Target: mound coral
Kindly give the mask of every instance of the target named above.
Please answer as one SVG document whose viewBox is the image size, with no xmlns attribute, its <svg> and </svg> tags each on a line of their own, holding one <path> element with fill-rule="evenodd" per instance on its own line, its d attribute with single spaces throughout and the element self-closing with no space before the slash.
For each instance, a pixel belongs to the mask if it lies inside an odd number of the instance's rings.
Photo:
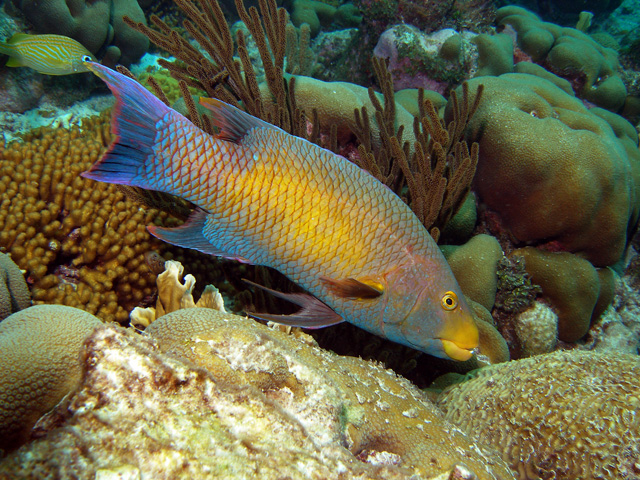
<svg viewBox="0 0 640 480">
<path fill-rule="evenodd" d="M 503 257 L 503 253 L 499 243 L 493 236 L 481 234 L 473 237 L 462 246 L 443 246 L 442 250 L 464 294 L 490 311 L 493 308 L 496 296 L 498 278 L 497 274 L 498 264 Z"/>
<path fill-rule="evenodd" d="M 310 77 L 296 76 L 294 93 L 297 104 L 306 112 L 317 111 L 320 131 L 329 131 L 333 123 L 337 128 L 339 142 L 346 142 L 351 140 L 356 127 L 354 116 L 354 110 L 366 107 L 372 131 L 372 138 L 379 143 L 379 132 L 380 128 L 375 117 L 375 109 L 370 100 L 368 89 L 359 85 L 345 82 L 325 82 Z M 396 126 L 403 125 L 406 136 L 405 140 L 413 140 L 413 116 L 401 103 L 396 102 L 395 110 L 396 116 Z M 382 96 L 377 94 L 379 101 L 382 101 Z"/>
<path fill-rule="evenodd" d="M 322 26 L 328 27 L 333 23 L 344 28 L 351 27 L 357 27 L 362 20 L 362 16 L 356 7 L 350 3 L 345 3 L 337 7 L 321 1 L 315 0 L 293 0 L 291 3 L 291 21 L 296 27 L 300 27 L 305 23 L 309 25 L 312 38 L 316 37 L 320 31 Z"/>
<path fill-rule="evenodd" d="M 486 363 L 493 364 L 509 361 L 510 357 L 510 353 L 507 343 L 498 331 L 494 320 L 490 312 L 482 305 L 468 298 L 470 306 L 473 310 L 475 315 L 475 320 L 479 333 L 479 342 L 477 354 L 469 360 L 458 365 L 453 362 L 449 362 L 448 371 L 466 372 L 478 368 Z"/>
<path fill-rule="evenodd" d="M 94 54 L 105 52 L 103 58 L 113 65 L 117 63 L 127 65 L 140 59 L 146 52 L 149 44 L 148 39 L 125 24 L 122 19 L 124 14 L 141 22 L 145 22 L 144 15 L 136 0 L 102 0 L 87 2 L 83 0 L 48 0 L 43 2 L 31 0 L 12 0 L 13 4 L 34 26 L 37 33 L 55 33 L 73 38 L 81 43 Z"/>
<path fill-rule="evenodd" d="M 478 50 L 478 65 L 477 76 L 491 75 L 496 76 L 506 73 L 511 73 L 513 69 L 513 47 L 511 39 L 507 35 L 499 34 L 495 35 L 481 34 L 473 38 L 473 42 L 476 46 Z"/>
<path fill-rule="evenodd" d="M 54 407 L 63 397 L 79 384 L 81 377 L 80 346 L 89 335 L 101 323 L 97 318 L 81 310 L 59 305 L 41 305 L 28 308 L 10 316 L 0 323 L 0 417 L 0 449 L 13 450 L 28 439 L 32 428 L 39 418 Z"/>
<path fill-rule="evenodd" d="M 441 478 L 514 479 L 503 461 L 468 440 L 458 429 L 441 420 L 441 413 L 412 385 L 376 364 L 319 350 L 305 334 L 298 338 L 267 328 L 252 320 L 208 309 L 192 308 L 169 313 L 149 326 L 148 331 L 170 355 L 160 353 L 154 341 L 116 326 L 103 327 L 88 339 L 82 358 L 84 373 L 79 389 L 41 422 L 43 436 L 10 455 L 0 463 L 0 477 L 10 474 L 12 479 L 40 479 L 56 476 L 81 479 L 112 478 L 123 472 L 136 477 L 184 479 L 239 478 L 362 478 L 405 479 L 443 474 Z M 198 364 L 199 368 L 178 359 L 177 353 Z"/>
<path fill-rule="evenodd" d="M 610 273 L 603 276 L 586 260 L 567 252 L 548 252 L 529 247 L 513 250 L 513 255 L 518 255 L 523 257 L 525 261 L 525 267 L 533 282 L 541 287 L 543 297 L 549 301 L 558 314 L 557 323 L 558 328 L 557 335 L 560 340 L 567 342 L 573 342 L 583 337 L 587 332 L 591 324 L 603 311 L 610 304 L 613 297 L 613 277 Z"/>
<path fill-rule="evenodd" d="M 594 479 L 613 480 L 637 478 L 640 471 L 640 418 L 637 414 L 640 403 L 640 361 L 637 355 L 606 354 L 575 350 L 542 355 L 483 368 L 472 374 L 468 380 L 448 388 L 439 396 L 438 403 L 448 420 L 459 426 L 477 441 L 493 446 L 511 466 L 522 480 L 555 479 Z"/>
<path fill-rule="evenodd" d="M 615 111 L 619 110 L 625 102 L 627 91 L 618 73 L 619 65 L 617 52 L 598 43 L 588 35 L 574 28 L 564 28 L 554 24 L 542 21 L 533 13 L 517 6 L 507 6 L 498 10 L 497 19 L 499 26 L 510 25 L 517 33 L 517 42 L 519 47 L 536 62 L 542 63 L 553 72 L 570 80 L 577 95 L 599 106 Z"/>
<path fill-rule="evenodd" d="M 560 249 L 580 254 L 597 266 L 611 265 L 620 260 L 627 242 L 627 232 L 632 231 L 637 221 L 640 204 L 638 193 L 640 186 L 640 154 L 636 130 L 622 118 L 610 113 L 605 117 L 586 109 L 582 103 L 547 80 L 529 74 L 506 74 L 499 77 L 480 77 L 470 81 L 470 92 L 478 84 L 484 84 L 483 100 L 469 123 L 466 133 L 467 142 L 477 141 L 480 145 L 480 155 L 474 185 L 480 201 L 497 213 L 503 225 L 518 242 L 548 243 L 556 250 Z"/>
<path fill-rule="evenodd" d="M 168 215 L 151 209 L 144 210 L 113 185 L 99 184 L 82 178 L 79 174 L 89 168 L 104 150 L 109 138 L 107 116 L 84 120 L 82 129 L 46 128 L 32 132 L 21 142 L 13 142 L 7 145 L 0 141 L 0 247 L 11 254 L 13 261 L 25 271 L 35 303 L 56 303 L 79 307 L 106 320 L 126 321 L 130 310 L 155 292 L 155 276 L 145 263 L 145 253 L 161 245 L 146 232 L 145 226 L 157 222 L 169 222 Z"/>
<path fill-rule="evenodd" d="M 269 329 L 254 321 L 208 309 L 191 308 L 165 315 L 149 326 L 146 332 L 158 341 L 163 351 L 177 355 L 209 370 L 218 381 L 257 387 L 264 392 L 290 416 L 299 420 L 318 445 L 339 441 L 346 445 L 352 454 L 365 458 L 386 452 L 399 456 L 399 465 L 414 468 L 416 473 L 434 475 L 450 469 L 455 463 L 463 463 L 481 479 L 488 475 L 487 454 L 469 443 L 439 421 L 435 411 L 430 404 L 421 400 L 421 394 L 409 383 L 378 365 L 350 357 L 341 357 L 316 347 L 311 338 L 301 333 L 299 338 Z M 505 476 L 505 472 L 496 464 L 494 474 Z M 316 404 L 318 398 L 323 398 L 322 404 Z"/>
<path fill-rule="evenodd" d="M 12 261 L 10 256 L 0 253 L 0 321 L 12 314 L 31 305 L 31 300 L 29 291 L 23 274 L 17 265 Z"/>
</svg>

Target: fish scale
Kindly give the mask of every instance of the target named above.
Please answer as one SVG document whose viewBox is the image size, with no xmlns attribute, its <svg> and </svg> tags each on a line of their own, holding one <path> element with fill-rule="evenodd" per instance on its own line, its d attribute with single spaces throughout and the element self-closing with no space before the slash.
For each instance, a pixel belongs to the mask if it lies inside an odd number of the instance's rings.
<svg viewBox="0 0 640 480">
<path fill-rule="evenodd" d="M 183 226 L 173 229 L 150 226 L 148 231 L 167 242 L 219 256 L 275 268 L 310 293 L 296 296 L 273 292 L 302 306 L 294 315 L 254 314 L 258 317 L 295 325 L 319 327 L 345 320 L 391 340 L 440 356 L 460 360 L 467 360 L 478 342 L 478 332 L 469 308 L 448 265 L 428 232 L 406 204 L 375 178 L 346 159 L 214 99 L 201 99 L 201 103 L 213 112 L 213 124 L 220 130 L 217 136 L 206 134 L 134 81 L 100 65 L 88 62 L 86 66 L 103 79 L 117 97 L 112 123 L 115 140 L 106 153 L 84 176 L 92 179 L 158 190 L 185 198 L 198 206 Z"/>
</svg>

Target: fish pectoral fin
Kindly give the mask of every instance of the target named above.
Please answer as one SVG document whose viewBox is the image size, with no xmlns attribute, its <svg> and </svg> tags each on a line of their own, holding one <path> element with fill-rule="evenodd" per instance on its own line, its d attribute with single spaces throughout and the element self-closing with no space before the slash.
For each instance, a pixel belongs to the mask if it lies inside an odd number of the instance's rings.
<svg viewBox="0 0 640 480">
<path fill-rule="evenodd" d="M 273 295 L 302 307 L 300 310 L 293 314 L 287 315 L 280 315 L 264 313 L 246 312 L 249 316 L 266 321 L 270 321 L 286 325 L 307 328 L 321 328 L 338 324 L 345 320 L 328 306 L 314 296 L 304 293 L 283 293 L 255 283 L 243 278 L 244 282 L 263 290 Z"/>
<path fill-rule="evenodd" d="M 225 258 L 232 259 L 247 263 L 252 263 L 243 257 L 230 253 L 221 250 L 211 243 L 205 236 L 205 232 L 207 217 L 207 212 L 197 207 L 191 214 L 184 224 L 175 228 L 166 228 L 155 226 L 148 226 L 147 228 L 150 233 L 157 238 L 171 244 L 186 248 L 197 250 L 204 253 Z"/>
<path fill-rule="evenodd" d="M 280 129 L 241 110 L 220 100 L 213 98 L 200 97 L 199 103 L 213 113 L 212 122 L 220 130 L 216 137 L 217 138 L 237 144 L 241 143 L 247 132 L 253 128 L 263 128 L 279 130 Z"/>
<path fill-rule="evenodd" d="M 354 278 L 338 279 L 334 279 L 322 276 L 320 279 L 329 289 L 332 293 L 341 298 L 348 298 L 371 299 L 381 296 L 384 292 L 384 285 L 376 280 L 369 278 L 362 278 L 358 279 Z"/>
</svg>

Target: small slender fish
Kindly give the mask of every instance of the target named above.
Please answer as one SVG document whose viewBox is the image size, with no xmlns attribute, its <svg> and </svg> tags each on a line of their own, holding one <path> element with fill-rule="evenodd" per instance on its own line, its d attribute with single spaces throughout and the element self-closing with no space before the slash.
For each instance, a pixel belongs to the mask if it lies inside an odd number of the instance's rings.
<svg viewBox="0 0 640 480">
<path fill-rule="evenodd" d="M 81 44 L 75 40 L 65 36 L 49 34 L 41 35 L 34 35 L 22 33 L 16 33 L 7 42 L 0 42 L 0 53 L 12 57 L 7 61 L 6 66 L 13 67 L 29 67 L 41 73 L 51 75 L 65 75 L 89 71 L 82 61 L 95 61 L 93 55 Z"/>
<path fill-rule="evenodd" d="M 478 343 L 478 331 L 469 308 L 446 261 L 431 236 L 406 204 L 375 178 L 346 159 L 295 136 L 216 99 L 200 98 L 200 103 L 212 111 L 219 133 L 213 136 L 201 131 L 179 113 L 169 108 L 138 83 L 97 63 L 86 62 L 87 67 L 105 81 L 116 97 L 111 126 L 116 139 L 105 154 L 82 176 L 98 181 L 122 184 L 161 191 L 185 198 L 198 206 L 183 226 L 176 228 L 147 227 L 154 236 L 175 245 L 195 249 L 209 254 L 276 268 L 311 294 L 273 293 L 303 307 L 292 315 L 251 314 L 257 317 L 291 325 L 316 328 L 335 324 L 345 320 L 382 337 L 439 357 L 467 360 Z"/>
</svg>

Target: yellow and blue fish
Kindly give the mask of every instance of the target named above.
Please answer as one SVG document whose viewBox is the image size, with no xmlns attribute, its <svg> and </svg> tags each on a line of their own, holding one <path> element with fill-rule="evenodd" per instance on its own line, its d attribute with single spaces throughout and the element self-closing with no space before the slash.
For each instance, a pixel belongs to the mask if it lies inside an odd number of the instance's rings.
<svg viewBox="0 0 640 480">
<path fill-rule="evenodd" d="M 6 62 L 6 66 L 13 67 L 29 67 L 43 74 L 56 75 L 65 75 L 89 71 L 83 61 L 95 61 L 94 57 L 82 44 L 71 38 L 64 36 L 51 34 L 39 35 L 34 35 L 22 33 L 16 33 L 7 42 L 0 42 L 0 54 L 10 55 L 10 59 Z"/>
<path fill-rule="evenodd" d="M 198 206 L 183 226 L 171 229 L 154 226 L 147 227 L 153 235 L 172 244 L 223 257 L 276 268 L 311 294 L 276 294 L 303 307 L 292 315 L 254 314 L 258 317 L 291 325 L 316 328 L 347 321 L 380 336 L 439 357 L 467 360 L 478 343 L 478 331 L 468 306 L 449 267 L 434 240 L 405 203 L 371 175 L 340 156 L 256 118 L 219 100 L 203 98 L 199 102 L 210 110 L 220 134 L 212 136 L 193 125 L 186 117 L 171 109 L 136 82 L 100 64 L 87 62 L 87 67 L 105 81 L 116 97 L 111 126 L 116 139 L 101 159 L 82 175 L 90 179 L 161 191 L 185 198 Z"/>
</svg>

